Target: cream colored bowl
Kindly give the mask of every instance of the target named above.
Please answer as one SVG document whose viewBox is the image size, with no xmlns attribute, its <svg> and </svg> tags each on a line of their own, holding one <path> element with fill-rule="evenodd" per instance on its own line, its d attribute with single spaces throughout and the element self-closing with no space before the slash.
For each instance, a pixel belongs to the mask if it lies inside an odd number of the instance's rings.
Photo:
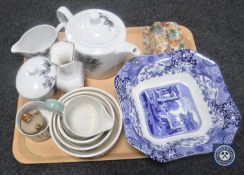
<svg viewBox="0 0 244 175">
<path fill-rule="evenodd" d="M 92 143 L 88 144 L 78 144 L 78 145 L 72 142 L 65 138 L 64 137 L 60 131 L 62 130 L 62 126 L 61 123 L 62 121 L 60 116 L 55 116 L 56 120 L 53 121 L 52 125 L 55 133 L 60 142 L 65 146 L 72 149 L 80 151 L 84 151 L 91 150 L 103 144 L 110 136 L 112 132 L 112 130 L 110 130 L 101 134 L 101 136 L 94 140 Z M 69 96 L 62 101 L 64 104 L 68 102 L 74 98 L 84 94 L 85 93 L 76 93 L 70 96 Z M 111 118 L 112 116 L 113 121 L 115 120 L 114 117 L 114 112 L 112 106 L 109 104 L 111 108 L 112 109 L 107 109 L 107 105 L 105 109 L 107 110 Z M 67 138 L 73 138 L 68 136 Z M 87 95 L 89 95 L 89 93 L 85 94 Z M 81 141 L 85 141 L 87 140 L 83 140 Z M 98 99 L 97 99 L 97 100 L 101 101 Z"/>
<path fill-rule="evenodd" d="M 112 107 L 108 100 L 101 95 L 97 94 L 95 94 L 87 92 L 80 92 L 68 96 L 64 96 L 61 98 L 59 99 L 61 100 L 65 103 L 69 100 L 73 98 L 78 95 L 88 95 L 98 99 L 104 106 L 107 111 L 114 120 L 114 112 Z M 67 140 L 78 145 L 81 145 L 93 143 L 97 141 L 103 134 L 103 133 L 97 135 L 93 137 L 81 139 L 74 138 L 68 135 L 65 131 L 61 125 L 60 119 L 59 118 L 57 122 L 60 133 L 60 135 L 66 139 Z M 111 131 L 110 133 L 106 132 L 106 133 L 110 135 Z"/>
<path fill-rule="evenodd" d="M 71 95 L 76 94 L 80 92 L 87 92 L 91 93 L 95 95 L 98 94 L 103 96 L 112 105 L 115 115 L 114 121 L 114 125 L 111 131 L 111 134 L 104 143 L 97 147 L 93 149 L 85 151 L 76 150 L 66 146 L 62 144 L 58 137 L 57 132 L 55 132 L 54 121 L 56 120 L 57 116 L 52 118 L 52 124 L 50 128 L 51 135 L 56 145 L 62 150 L 66 153 L 73 156 L 81 158 L 92 158 L 99 157 L 103 155 L 112 148 L 119 138 L 121 132 L 122 126 L 122 116 L 120 108 L 117 102 L 111 95 L 104 91 L 96 88 L 88 87 L 83 87 L 85 88 L 80 88 L 76 90 L 70 92 L 66 94 L 62 97 L 62 100 Z"/>
</svg>

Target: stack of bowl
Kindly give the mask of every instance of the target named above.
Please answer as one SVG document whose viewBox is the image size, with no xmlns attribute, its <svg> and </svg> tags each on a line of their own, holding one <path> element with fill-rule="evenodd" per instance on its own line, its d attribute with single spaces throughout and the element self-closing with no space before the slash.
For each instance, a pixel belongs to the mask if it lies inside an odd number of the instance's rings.
<svg viewBox="0 0 244 175">
<path fill-rule="evenodd" d="M 95 135 L 88 137 L 79 137 L 69 132 L 67 132 L 67 128 L 64 127 L 64 117 L 54 113 L 50 125 L 50 131 L 52 138 L 57 146 L 66 153 L 72 156 L 83 158 L 96 158 L 101 156 L 111 149 L 119 138 L 121 132 L 122 126 L 122 116 L 120 108 L 117 102 L 111 95 L 104 91 L 100 89 L 89 87 L 84 87 L 69 92 L 60 98 L 59 101 L 65 105 L 76 98 L 81 96 L 86 97 L 90 97 L 94 99 L 100 103 L 104 108 L 104 109 L 113 122 L 111 129 L 109 129 L 103 132 L 100 132 Z"/>
</svg>

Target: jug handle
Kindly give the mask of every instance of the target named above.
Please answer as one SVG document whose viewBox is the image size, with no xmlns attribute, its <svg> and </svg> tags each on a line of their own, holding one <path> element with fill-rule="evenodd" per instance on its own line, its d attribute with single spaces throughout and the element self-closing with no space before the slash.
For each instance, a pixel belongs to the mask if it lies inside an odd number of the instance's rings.
<svg viewBox="0 0 244 175">
<path fill-rule="evenodd" d="M 58 8 L 56 12 L 56 15 L 60 23 L 64 23 L 62 22 L 67 23 L 73 16 L 73 14 L 68 10 L 70 9 L 65 8 L 67 7 L 62 6 Z"/>
<path fill-rule="evenodd" d="M 62 116 L 62 115 L 64 111 L 64 104 L 58 101 L 59 100 L 51 99 L 46 99 L 44 103 L 45 108 L 50 111 Z"/>
</svg>

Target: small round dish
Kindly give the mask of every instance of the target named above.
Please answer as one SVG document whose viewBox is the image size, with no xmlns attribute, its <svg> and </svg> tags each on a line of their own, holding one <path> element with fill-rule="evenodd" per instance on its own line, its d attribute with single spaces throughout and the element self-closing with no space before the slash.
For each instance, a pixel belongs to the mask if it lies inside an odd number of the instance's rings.
<svg viewBox="0 0 244 175">
<path fill-rule="evenodd" d="M 102 133 L 97 135 L 93 137 L 81 139 L 78 139 L 71 137 L 67 134 L 66 133 L 61 125 L 61 122 L 59 118 L 57 123 L 60 133 L 65 139 L 71 142 L 77 144 L 75 145 L 80 145 L 89 144 L 94 142 L 98 139 L 104 134 Z M 106 98 L 98 94 L 94 94 L 87 92 L 78 92 L 80 93 L 73 94 L 71 95 L 63 101 L 65 103 L 69 100 L 78 95 L 89 95 L 99 99 L 98 100 L 104 105 L 104 106 L 107 111 L 112 117 L 114 120 L 114 112 L 113 108 Z"/>
<path fill-rule="evenodd" d="M 57 127 L 59 131 L 61 136 L 66 140 L 77 145 L 81 145 L 90 144 L 97 141 L 98 139 L 102 137 L 103 133 L 97 135 L 89 138 L 83 139 L 79 139 L 73 138 L 68 135 L 67 134 L 63 128 L 61 124 L 61 120 L 59 117 L 57 120 Z"/>
<path fill-rule="evenodd" d="M 65 147 L 75 150 L 80 151 L 86 151 L 91 150 L 101 145 L 104 141 L 103 142 L 104 138 L 105 137 L 102 137 L 104 135 L 108 135 L 107 134 L 106 132 L 102 134 L 103 135 L 101 137 L 98 138 L 94 144 L 93 143 L 89 144 L 81 145 L 76 145 L 76 144 L 69 141 L 62 137 L 62 135 L 61 135 L 58 127 L 60 126 L 57 124 L 60 120 L 60 116 L 54 116 L 54 120 L 52 124 L 53 131 L 54 131 L 57 138 Z"/>
</svg>

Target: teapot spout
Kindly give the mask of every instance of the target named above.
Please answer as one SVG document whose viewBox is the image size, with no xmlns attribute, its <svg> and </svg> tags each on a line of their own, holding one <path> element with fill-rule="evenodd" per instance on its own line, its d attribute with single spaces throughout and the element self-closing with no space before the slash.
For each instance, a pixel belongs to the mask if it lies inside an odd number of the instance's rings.
<svg viewBox="0 0 244 175">
<path fill-rule="evenodd" d="M 128 53 L 134 56 L 136 56 L 140 55 L 140 49 L 136 46 L 135 45 L 128 42 L 124 42 L 121 48 L 120 47 L 120 52 Z"/>
</svg>

